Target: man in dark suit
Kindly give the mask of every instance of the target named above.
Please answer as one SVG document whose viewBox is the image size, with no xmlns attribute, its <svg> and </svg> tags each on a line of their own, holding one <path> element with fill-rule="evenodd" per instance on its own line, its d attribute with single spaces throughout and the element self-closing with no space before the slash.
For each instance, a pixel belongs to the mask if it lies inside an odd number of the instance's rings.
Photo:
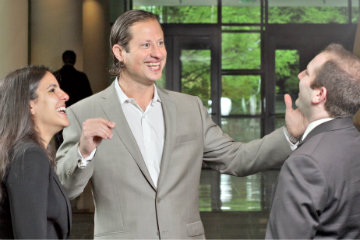
<svg viewBox="0 0 360 240">
<path fill-rule="evenodd" d="M 65 50 L 62 55 L 62 59 L 64 64 L 62 68 L 54 72 L 54 75 L 57 79 L 61 87 L 70 97 L 66 104 L 68 106 L 72 105 L 72 104 L 77 102 L 82 99 L 92 95 L 92 90 L 88 79 L 85 73 L 79 71 L 73 66 L 76 62 L 76 55 L 74 51 L 70 50 Z M 55 140 L 56 148 L 58 148 L 61 144 L 63 142 L 62 131 L 55 135 Z"/>
<path fill-rule="evenodd" d="M 85 73 L 79 71 L 75 69 L 74 65 L 76 61 L 76 56 L 75 52 L 70 50 L 66 50 L 62 55 L 62 59 L 64 64 L 62 68 L 53 73 L 57 79 L 59 83 L 61 88 L 68 94 L 70 98 L 67 103 L 67 107 L 77 102 L 82 99 L 92 95 L 92 92 L 89 81 Z"/>
<path fill-rule="evenodd" d="M 326 238 L 334 239 L 345 238 L 351 239 L 360 238 L 360 134 L 353 124 L 351 116 L 360 108 L 360 60 L 338 44 L 331 44 L 308 64 L 307 69 L 298 74 L 299 82 L 299 94 L 295 104 L 310 122 L 302 138 L 302 142 L 286 161 L 281 170 L 267 228 L 266 238 L 295 238 L 299 239 Z"/>
</svg>

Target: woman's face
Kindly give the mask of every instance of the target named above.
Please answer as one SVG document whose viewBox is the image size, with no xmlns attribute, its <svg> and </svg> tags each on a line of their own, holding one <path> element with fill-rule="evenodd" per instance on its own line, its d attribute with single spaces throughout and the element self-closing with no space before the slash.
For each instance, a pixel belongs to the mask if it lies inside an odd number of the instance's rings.
<svg viewBox="0 0 360 240">
<path fill-rule="evenodd" d="M 66 107 L 65 102 L 70 98 L 64 91 L 60 89 L 59 85 L 54 75 L 49 72 L 48 71 L 40 81 L 38 87 L 36 91 L 37 97 L 36 99 L 30 101 L 30 105 L 31 113 L 33 116 L 36 128 L 39 132 L 41 137 L 44 139 L 50 138 L 51 139 L 53 135 L 65 127 L 69 125 L 69 122 L 65 111 Z"/>
</svg>

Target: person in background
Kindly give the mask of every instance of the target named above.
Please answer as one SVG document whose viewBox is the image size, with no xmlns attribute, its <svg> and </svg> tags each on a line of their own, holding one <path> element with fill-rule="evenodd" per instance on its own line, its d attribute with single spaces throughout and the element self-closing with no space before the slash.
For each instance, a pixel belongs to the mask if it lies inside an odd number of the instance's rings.
<svg viewBox="0 0 360 240">
<path fill-rule="evenodd" d="M 55 161 L 49 150 L 49 143 L 54 134 L 69 124 L 65 111 L 65 103 L 69 98 L 67 94 L 61 90 L 55 76 L 44 66 L 29 66 L 17 70 L 9 74 L 0 83 L 0 178 L 1 182 L 0 195 L 0 238 L 52 239 L 56 238 L 61 239 L 69 237 L 71 222 L 71 210 L 69 201 L 57 176 L 54 171 Z"/>
<path fill-rule="evenodd" d="M 81 100 L 82 99 L 92 95 L 92 90 L 88 79 L 86 74 L 82 72 L 77 70 L 74 66 L 76 62 L 76 55 L 74 51 L 70 50 L 65 50 L 62 55 L 62 59 L 64 64 L 62 68 L 54 72 L 54 74 L 60 84 L 60 88 L 64 90 L 70 97 L 66 105 L 69 106 Z M 55 141 L 56 149 L 60 146 L 63 140 L 62 131 L 56 134 L 54 139 Z"/>
<path fill-rule="evenodd" d="M 62 68 L 54 72 L 54 74 L 58 81 L 60 85 L 61 89 L 63 89 L 70 97 L 67 103 L 68 107 L 75 103 L 82 99 L 92 95 L 92 91 L 87 75 L 83 72 L 77 70 L 74 66 L 76 62 L 76 55 L 74 51 L 70 50 L 65 50 L 62 55 L 62 59 L 64 64 Z"/>
<path fill-rule="evenodd" d="M 353 124 L 352 117 L 360 107 L 360 59 L 356 57 L 338 44 L 331 44 L 315 57 L 299 75 L 299 93 L 296 105 L 308 120 L 309 124 L 302 138 L 302 142 L 286 161 L 281 169 L 269 219 L 266 235 L 266 239 L 318 239 L 322 238 L 333 239 L 360 239 L 360 134 Z"/>
<path fill-rule="evenodd" d="M 244 176 L 281 165 L 291 151 L 286 135 L 286 128 L 279 129 L 263 138 L 247 143 L 236 142 L 222 131 L 212 120 L 198 97 L 162 89 L 154 84 L 161 78 L 166 59 L 166 52 L 163 32 L 156 16 L 151 13 L 140 10 L 131 10 L 121 15 L 115 22 L 112 28 L 110 39 L 114 62 L 113 72 L 117 77 L 113 84 L 103 91 L 72 105 L 67 112 L 71 124 L 63 131 L 64 141 L 57 153 L 58 168 L 57 172 L 70 198 L 78 196 L 90 181 L 95 205 L 95 238 L 158 238 L 204 238 L 205 234 L 198 207 L 198 193 L 201 169 L 204 161 L 208 166 L 221 172 L 238 176 Z M 300 136 L 304 130 L 304 120 L 300 112 L 293 110 L 288 102 L 287 114 L 289 132 L 295 137 Z"/>
</svg>

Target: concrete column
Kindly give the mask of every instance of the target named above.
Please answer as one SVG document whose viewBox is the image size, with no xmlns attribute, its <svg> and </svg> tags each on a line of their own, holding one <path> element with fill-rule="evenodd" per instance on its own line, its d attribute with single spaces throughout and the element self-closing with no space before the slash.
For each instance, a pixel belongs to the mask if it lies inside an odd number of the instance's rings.
<svg viewBox="0 0 360 240">
<path fill-rule="evenodd" d="M 1 31 L 0 44 L 0 80 L 4 78 L 8 73 L 16 69 L 24 66 L 28 64 L 28 0 L 0 0 L 0 27 Z"/>
<path fill-rule="evenodd" d="M 94 94 L 95 93 L 104 89 L 109 85 L 109 76 L 108 72 L 109 66 L 109 46 L 108 41 L 110 29 L 109 20 L 109 0 L 83 0 L 83 32 L 84 64 L 84 70 L 87 74 L 91 83 Z"/>
<path fill-rule="evenodd" d="M 62 66 L 62 53 L 66 50 L 73 50 L 77 55 L 77 60 L 75 67 L 82 71 L 83 67 L 82 28 L 82 0 L 31 0 L 30 9 L 31 7 L 31 25 L 30 29 L 31 33 L 31 64 L 42 64 L 48 66 L 53 70 L 56 70 Z"/>
</svg>

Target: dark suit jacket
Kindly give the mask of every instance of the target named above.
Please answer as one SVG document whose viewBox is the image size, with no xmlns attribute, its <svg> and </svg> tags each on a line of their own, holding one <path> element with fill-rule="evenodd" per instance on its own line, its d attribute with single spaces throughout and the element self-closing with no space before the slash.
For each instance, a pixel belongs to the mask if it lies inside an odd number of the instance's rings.
<svg viewBox="0 0 360 240">
<path fill-rule="evenodd" d="M 5 192 L 5 197 L 0 206 L 0 238 L 25 238 L 32 239 L 39 238 L 43 239 L 64 238 L 68 238 L 71 225 L 71 211 L 70 204 L 54 171 L 50 164 L 47 156 L 43 149 L 33 143 L 28 143 L 22 145 L 16 152 L 14 160 L 11 164 L 6 176 L 2 182 L 2 187 Z"/>
<path fill-rule="evenodd" d="M 86 74 L 77 70 L 71 65 L 64 65 L 62 68 L 55 72 L 54 73 L 55 76 L 59 82 L 60 86 L 70 97 L 70 98 L 66 103 L 67 106 L 69 106 L 76 102 L 93 94 L 87 77 Z"/>
<path fill-rule="evenodd" d="M 339 118 L 324 123 L 313 129 L 298 149 L 292 153 L 283 166 L 281 170 L 268 224 L 266 238 L 295 238 L 299 239 L 322 238 L 338 239 L 343 238 L 353 239 L 360 237 L 360 135 L 358 131 L 353 125 L 351 118 Z"/>
</svg>

